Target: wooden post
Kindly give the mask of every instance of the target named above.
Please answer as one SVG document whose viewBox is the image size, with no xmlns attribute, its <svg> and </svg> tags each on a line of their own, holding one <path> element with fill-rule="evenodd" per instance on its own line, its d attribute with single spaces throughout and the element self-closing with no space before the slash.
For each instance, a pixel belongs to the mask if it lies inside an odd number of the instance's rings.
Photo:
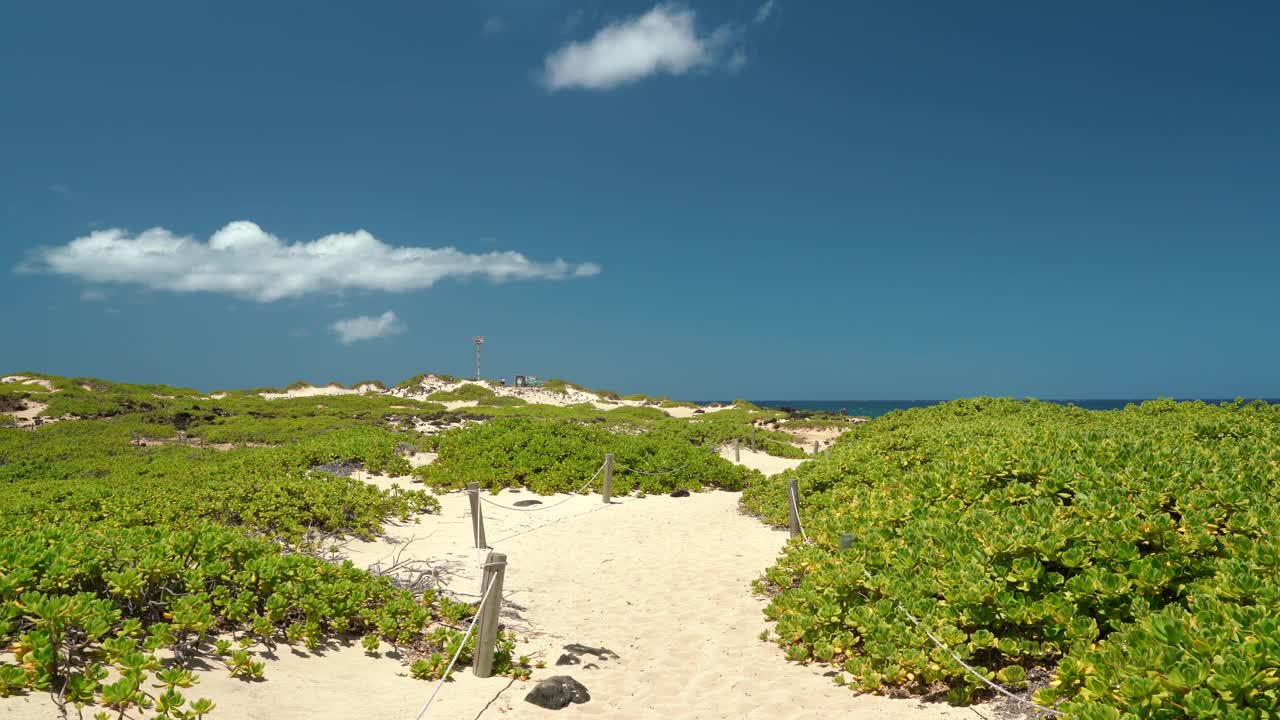
<svg viewBox="0 0 1280 720">
<path fill-rule="evenodd" d="M 608 452 L 605 457 L 602 499 L 603 503 L 608 504 L 611 500 L 614 463 L 614 455 Z"/>
<path fill-rule="evenodd" d="M 474 547 L 479 548 L 487 548 L 481 506 L 479 483 L 472 482 L 467 484 L 472 520 L 472 524 L 474 543 Z"/>
<path fill-rule="evenodd" d="M 754 452 L 757 448 L 756 433 L 756 429 L 753 427 L 751 435 L 751 439 L 750 448 Z"/>
<path fill-rule="evenodd" d="M 801 535 L 800 525 L 800 521 L 798 513 L 798 500 L 799 496 L 797 479 L 791 478 L 788 485 L 789 497 L 790 531 L 790 536 L 793 538 Z"/>
<path fill-rule="evenodd" d="M 473 664 L 474 676 L 482 678 L 491 677 L 499 620 L 499 610 L 502 598 L 503 581 L 508 558 L 505 553 L 490 552 L 485 563 L 483 577 L 483 587 L 487 588 L 482 596 L 482 602 L 477 611 L 477 638 Z"/>
<path fill-rule="evenodd" d="M 734 458 L 735 462 L 740 462 L 740 438 L 735 437 L 733 449 L 734 449 Z"/>
<path fill-rule="evenodd" d="M 815 455 L 819 454 L 819 441 L 815 440 L 813 446 L 813 454 Z"/>
</svg>

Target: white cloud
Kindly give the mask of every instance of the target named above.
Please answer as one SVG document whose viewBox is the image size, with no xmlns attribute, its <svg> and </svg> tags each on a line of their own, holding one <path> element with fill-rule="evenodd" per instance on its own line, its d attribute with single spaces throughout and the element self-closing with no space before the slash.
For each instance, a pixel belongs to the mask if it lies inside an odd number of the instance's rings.
<svg viewBox="0 0 1280 720">
<path fill-rule="evenodd" d="M 768 20 L 775 10 L 775 4 L 776 0 L 766 0 L 757 10 L 753 21 L 757 24 L 763 23 Z"/>
<path fill-rule="evenodd" d="M 483 35 L 488 36 L 499 34 L 507 29 L 507 23 L 503 18 L 496 16 L 491 16 L 485 20 L 482 26 L 481 31 Z"/>
<path fill-rule="evenodd" d="M 80 295 L 80 299 L 85 302 L 102 302 L 108 299 L 107 293 L 99 290 L 91 290 L 83 290 Z"/>
<path fill-rule="evenodd" d="M 736 73 L 742 70 L 748 62 L 745 52 L 739 49 L 734 51 L 727 63 L 728 70 L 732 73 Z"/>
<path fill-rule="evenodd" d="M 333 323 L 331 328 L 342 344 L 349 344 L 359 341 L 391 336 L 403 333 L 408 328 L 396 316 L 393 311 L 389 310 L 377 317 L 361 316 L 353 318 L 339 320 Z"/>
<path fill-rule="evenodd" d="M 694 69 L 710 67 L 718 63 L 725 45 L 732 39 L 733 31 L 724 26 L 706 35 L 698 35 L 695 25 L 695 13 L 691 10 L 661 3 L 643 15 L 607 25 L 587 41 L 570 43 L 549 54 L 544 62 L 543 83 L 551 90 L 578 88 L 601 90 L 612 88 L 663 72 L 681 76 Z"/>
<path fill-rule="evenodd" d="M 157 290 L 218 293 L 264 302 L 348 290 L 403 292 L 428 288 L 444 278 L 480 277 L 496 282 L 527 279 L 552 280 L 594 276 L 601 271 L 596 263 L 573 264 L 560 259 L 538 263 L 515 251 L 465 253 L 454 248 L 392 247 L 364 230 L 327 235 L 313 241 L 288 244 L 249 221 L 235 221 L 219 230 L 206 242 L 156 227 L 131 236 L 123 229 L 98 230 L 62 246 L 40 249 L 17 270 L 65 275 L 100 284 L 134 284 Z"/>
</svg>

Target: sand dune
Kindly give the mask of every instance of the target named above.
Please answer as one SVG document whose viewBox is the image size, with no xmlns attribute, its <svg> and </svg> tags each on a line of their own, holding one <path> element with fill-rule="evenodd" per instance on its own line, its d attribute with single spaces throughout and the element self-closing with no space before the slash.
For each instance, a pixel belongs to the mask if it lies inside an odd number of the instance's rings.
<svg viewBox="0 0 1280 720">
<path fill-rule="evenodd" d="M 549 665 L 534 672 L 533 681 L 556 674 L 570 674 L 588 687 L 593 701 L 558 711 L 564 717 L 655 718 L 805 718 L 871 715 L 888 718 L 976 717 L 973 711 L 911 701 L 856 695 L 811 668 L 787 663 L 777 647 L 759 640 L 764 600 L 751 596 L 750 583 L 774 558 L 787 537 L 738 512 L 738 493 L 710 492 L 684 497 L 621 498 L 606 507 L 597 495 L 540 497 L 507 491 L 485 499 L 510 507 L 520 499 L 539 499 L 550 510 L 524 512 L 483 505 L 488 543 L 509 555 L 503 613 L 505 621 L 530 639 L 523 651 Z M 363 566 L 388 558 L 405 542 L 413 539 L 405 553 L 445 562 L 453 574 L 448 585 L 460 593 L 477 593 L 479 586 L 467 498 L 459 493 L 443 496 L 443 515 L 392 529 L 386 541 L 349 546 L 349 557 Z M 495 678 L 480 681 L 468 674 L 445 686 L 432 708 L 431 718 L 473 718 L 492 701 L 485 715 L 520 718 L 548 717 L 552 713 L 522 701 L 531 684 Z M 573 644 L 610 650 L 617 658 L 584 657 L 581 665 L 556 667 L 555 661 Z M 421 682 L 410 697 L 403 698 L 405 712 L 430 692 Z M 333 710 L 315 707 L 310 717 L 340 717 Z"/>
<path fill-rule="evenodd" d="M 58 391 L 50 380 L 19 375 L 13 375 L 0 378 L 0 383 L 7 384 L 15 383 L 27 385 L 38 385 L 42 387 L 47 391 L 54 392 Z"/>
<path fill-rule="evenodd" d="M 766 601 L 751 594 L 750 583 L 772 562 L 788 537 L 739 512 L 739 493 L 712 491 L 685 497 L 618 498 L 606 506 L 598 495 L 536 497 L 526 491 L 484 495 L 483 515 L 489 545 L 509 556 L 501 618 L 525 639 L 519 651 L 547 664 L 528 681 L 474 677 L 468 668 L 444 686 L 427 717 L 472 720 L 479 717 L 541 718 L 702 719 L 718 718 L 777 719 L 868 717 L 911 720 L 984 717 L 973 709 L 856 694 L 834 683 L 818 669 L 786 662 L 779 648 L 757 637 L 768 625 L 761 611 Z M 249 683 L 229 678 L 220 666 L 199 670 L 200 684 L 183 693 L 192 698 L 209 697 L 219 704 L 214 717 L 253 720 L 334 720 L 352 718 L 414 718 L 434 685 L 411 679 L 398 658 L 366 656 L 357 644 L 336 642 L 314 653 L 281 645 L 269 659 L 265 682 Z M 442 570 L 447 589 L 473 601 L 480 587 L 468 499 L 464 493 L 441 495 L 442 512 L 389 528 L 383 540 L 351 543 L 343 552 L 356 564 L 367 567 L 394 557 L 430 560 Z M 592 700 L 554 713 L 522 700 L 537 680 L 559 674 L 569 674 L 588 687 Z M 47 695 L 34 694 L 5 701 L 5 716 L 20 720 L 54 717 Z M 772 472 L 801 462 L 743 450 L 743 463 Z M 514 502 L 538 499 L 540 511 L 517 511 Z M 366 479 L 384 487 L 407 479 L 370 475 Z M 580 664 L 556 666 L 563 654 L 575 654 Z M 435 459 L 424 452 L 410 459 L 417 466 Z M 584 652 L 577 646 L 600 649 L 599 656 Z"/>
<path fill-rule="evenodd" d="M 323 387 L 306 386 L 289 389 L 283 392 L 275 393 L 268 392 L 260 394 L 264 399 L 271 400 L 277 399 L 357 394 L 361 394 L 373 392 L 382 392 L 381 388 L 372 384 L 364 384 L 352 389 L 344 388 L 334 383 Z"/>
</svg>

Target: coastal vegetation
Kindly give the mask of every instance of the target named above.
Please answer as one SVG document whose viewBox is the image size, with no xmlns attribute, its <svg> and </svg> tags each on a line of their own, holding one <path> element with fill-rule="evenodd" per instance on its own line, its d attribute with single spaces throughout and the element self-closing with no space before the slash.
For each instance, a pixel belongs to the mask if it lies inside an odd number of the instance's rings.
<svg viewBox="0 0 1280 720">
<path fill-rule="evenodd" d="M 616 463 L 612 486 L 615 493 L 665 493 L 680 489 L 697 490 L 707 487 L 737 490 L 759 473 L 725 461 L 709 447 L 691 442 L 696 436 L 674 432 L 665 424 L 643 433 L 618 432 L 605 426 L 522 418 L 501 418 L 477 427 L 455 429 L 426 440 L 427 447 L 439 453 L 436 461 L 413 471 L 428 485 L 444 489 L 458 489 L 473 481 L 490 490 L 512 487 L 524 487 L 540 494 L 601 490 L 600 470 L 607 452 L 614 454 Z"/>
<path fill-rule="evenodd" d="M 799 480 L 805 531 L 813 543 L 793 542 L 759 585 L 772 598 L 766 614 L 778 622 L 772 637 L 792 660 L 832 665 L 855 690 L 929 695 L 944 687 L 953 703 L 970 703 L 987 689 L 950 656 L 951 651 L 987 678 L 1013 689 L 1034 690 L 1033 699 L 1082 720 L 1133 718 L 1268 718 L 1280 707 L 1280 521 L 1272 510 L 1280 494 L 1280 409 L 1263 403 L 1212 405 L 1155 401 L 1117 411 L 1098 412 L 1047 403 L 981 398 L 892 413 L 846 433 L 833 449 L 790 474 Z M 787 521 L 786 476 L 753 480 L 744 494 L 744 506 L 776 525 Z"/>
<path fill-rule="evenodd" d="M 373 538 L 386 520 L 439 510 L 439 501 L 422 490 L 382 489 L 341 474 L 346 467 L 406 476 L 411 468 L 401 453 L 416 450 L 419 436 L 396 427 L 407 416 L 439 414 L 444 406 L 385 396 L 340 395 L 267 401 L 255 393 L 232 393 L 216 400 L 189 389 L 31 375 L 50 384 L 0 383 L 0 397 L 46 403 L 51 424 L 28 429 L 0 428 L 0 645 L 12 655 L 0 662 L 0 696 L 47 691 L 65 710 L 88 704 L 111 709 L 113 718 L 148 710 L 163 718 L 203 718 L 216 704 L 208 699 L 187 700 L 195 666 L 223 666 L 231 676 L 258 680 L 270 671 L 254 652 L 283 643 L 315 649 L 350 637 L 375 650 L 384 643 L 412 660 L 411 675 L 426 679 L 439 677 L 455 651 L 467 662 L 476 642 L 456 629 L 475 609 L 430 590 L 414 593 L 396 586 L 391 579 L 322 557 L 326 540 L 335 537 Z M 513 657 L 514 637 L 500 636 L 494 671 L 521 676 L 529 670 Z"/>
</svg>

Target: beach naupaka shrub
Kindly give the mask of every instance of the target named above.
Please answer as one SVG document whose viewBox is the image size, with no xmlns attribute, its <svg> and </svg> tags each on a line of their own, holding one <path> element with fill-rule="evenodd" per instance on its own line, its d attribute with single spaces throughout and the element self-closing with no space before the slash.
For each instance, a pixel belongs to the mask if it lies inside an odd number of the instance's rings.
<svg viewBox="0 0 1280 720">
<path fill-rule="evenodd" d="M 793 660 L 825 662 L 839 667 L 859 690 L 924 693 L 946 684 L 953 702 L 971 702 L 986 690 L 906 619 L 894 603 L 900 602 L 966 662 L 1016 691 L 1044 669 L 1051 675 L 1032 697 L 1078 718 L 1271 718 L 1280 713 L 1280 519 L 1273 510 L 1280 494 L 1280 409 L 1260 403 L 1219 406 L 1156 400 L 1120 411 L 1097 412 L 1047 403 L 979 398 L 891 414 L 847 433 L 832 451 L 798 469 L 804 524 L 814 544 L 792 543 L 761 585 L 774 596 L 766 614 L 777 621 L 776 638 Z M 743 495 L 746 506 L 780 525 L 787 520 L 786 479 L 756 481 Z M 838 549 L 844 534 L 852 535 L 848 549 Z"/>
<path fill-rule="evenodd" d="M 64 420 L 32 432 L 0 428 L 0 651 L 0 696 L 47 691 L 66 711 L 82 704 L 110 709 L 110 717 L 202 718 L 215 703 L 193 698 L 193 663 L 223 664 L 231 676 L 254 680 L 271 671 L 253 652 L 255 646 L 289 643 L 316 648 L 341 637 L 355 637 L 372 653 L 383 643 L 407 652 L 414 677 L 438 678 L 445 666 L 430 659 L 458 651 L 471 607 L 431 592 L 415 595 L 348 563 L 331 563 L 306 553 L 318 538 L 331 535 L 371 537 L 386 519 L 439 509 L 438 500 L 421 490 L 385 490 L 322 469 L 351 468 L 405 475 L 411 468 L 400 452 L 414 448 L 417 436 L 378 427 L 389 408 L 356 395 L 313 399 L 314 413 L 299 402 L 234 395 L 223 399 L 157 397 L 156 387 L 54 380 L 91 419 Z M 225 427 L 238 421 L 260 438 L 260 423 L 304 422 L 321 417 L 328 426 L 323 434 L 287 429 L 276 447 L 202 447 L 177 426 Z M 494 671 L 515 676 L 527 672 L 512 655 L 513 637 L 500 636 Z M 461 650 L 460 662 L 467 663 L 474 649 L 474 635 Z"/>
<path fill-rule="evenodd" d="M 708 487 L 739 489 L 758 472 L 728 462 L 705 446 L 692 444 L 687 438 L 668 433 L 648 432 L 638 428 L 612 428 L 569 421 L 503 418 L 479 425 L 451 430 L 428 440 L 439 454 L 435 461 L 414 471 L 425 483 L 434 487 L 458 489 L 473 481 L 490 490 L 523 486 L 539 494 L 578 491 L 595 475 L 589 491 L 600 492 L 602 485 L 597 473 L 607 453 L 615 454 L 614 493 L 620 495 L 632 492 L 663 493 L 679 489 L 696 490 Z"/>
</svg>

